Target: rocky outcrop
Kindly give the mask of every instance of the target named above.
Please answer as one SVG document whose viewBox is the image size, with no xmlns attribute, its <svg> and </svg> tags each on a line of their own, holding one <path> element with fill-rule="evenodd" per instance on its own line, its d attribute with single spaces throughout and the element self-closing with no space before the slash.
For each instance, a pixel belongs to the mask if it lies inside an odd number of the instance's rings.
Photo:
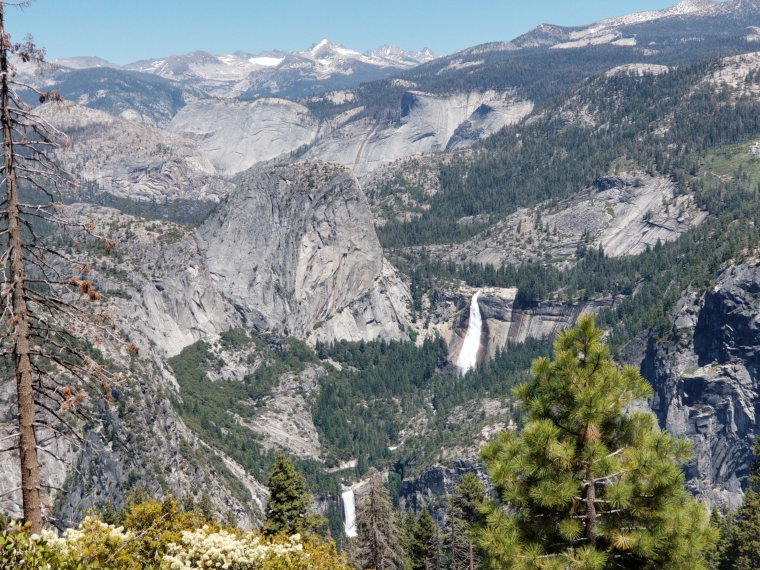
<svg viewBox="0 0 760 570">
<path fill-rule="evenodd" d="M 204 268 L 211 277 L 217 290 L 234 306 L 246 325 L 316 340 L 390 338 L 405 338 L 407 291 L 396 272 L 385 259 L 373 227 L 368 204 L 354 177 L 343 167 L 318 163 L 301 163 L 296 165 L 271 168 L 249 179 L 198 230 L 196 235 L 204 257 Z"/>
<path fill-rule="evenodd" d="M 311 160 L 320 160 L 342 164 L 360 176 L 402 157 L 467 146 L 507 125 L 517 122 L 532 111 L 533 103 L 519 98 L 512 92 L 485 91 L 437 95 L 409 90 L 402 97 L 399 124 L 390 124 L 362 115 L 363 108 L 357 104 L 344 110 L 346 97 L 336 101 L 334 93 L 318 99 L 321 104 L 342 109 L 336 114 L 327 113 L 320 120 L 303 105 L 280 99 L 261 99 L 256 101 L 204 100 L 188 105 L 179 112 L 170 125 L 172 131 L 196 139 L 217 168 L 228 174 L 244 171 L 256 164 L 271 159 L 290 160 L 289 152 Z"/>
<path fill-rule="evenodd" d="M 172 131 L 197 140 L 212 163 L 224 174 L 233 174 L 247 170 L 256 164 L 287 154 L 314 141 L 319 131 L 319 122 L 303 105 L 283 99 L 264 98 L 251 101 L 223 100 L 201 100 L 184 107 L 173 119 L 170 127 Z"/>
<path fill-rule="evenodd" d="M 162 204 L 178 200 L 215 202 L 235 188 L 233 184 L 217 175 L 216 170 L 200 148 L 194 141 L 146 124 L 133 122 L 104 112 L 72 104 L 50 103 L 37 108 L 37 113 L 55 127 L 68 135 L 74 143 L 70 146 L 57 149 L 55 157 L 67 171 L 75 173 L 81 183 L 76 197 L 88 199 L 99 193 L 106 193 L 119 198 L 140 202 L 152 202 Z"/>
<path fill-rule="evenodd" d="M 311 402 L 317 396 L 319 389 L 319 378 L 325 375 L 324 369 L 310 364 L 299 375 L 287 374 L 280 378 L 280 384 L 264 401 L 257 404 L 264 408 L 249 421 L 241 422 L 255 432 L 263 436 L 262 444 L 265 449 L 284 449 L 296 457 L 321 460 L 322 451 L 318 432 L 311 415 Z"/>
<path fill-rule="evenodd" d="M 555 205 L 544 204 L 534 208 L 521 209 L 503 219 L 493 227 L 461 244 L 434 247 L 433 251 L 455 262 L 463 256 L 469 261 L 497 266 L 539 261 L 546 258 L 571 260 L 575 257 L 579 246 L 597 248 L 601 246 L 607 256 L 614 257 L 639 254 L 660 242 L 672 241 L 703 222 L 708 213 L 697 208 L 692 197 L 687 194 L 679 194 L 675 185 L 669 178 L 649 176 L 643 173 L 625 173 L 620 175 L 600 178 L 591 186 L 572 198 Z"/>
<path fill-rule="evenodd" d="M 748 473 L 754 439 L 760 432 L 757 419 L 760 408 L 760 296 L 760 262 L 753 261 L 741 265 L 730 267 L 719 276 L 713 289 L 702 295 L 689 291 L 683 296 L 674 320 L 676 334 L 668 340 L 651 341 L 642 364 L 642 371 L 656 389 L 652 407 L 665 428 L 675 435 L 688 438 L 694 445 L 695 457 L 686 470 L 689 487 L 713 503 L 735 507 L 741 502 L 741 488 Z"/>
<path fill-rule="evenodd" d="M 339 163 L 351 167 L 357 176 L 362 176 L 381 166 L 406 156 L 441 151 L 448 149 L 467 146 L 507 125 L 516 123 L 532 111 L 533 105 L 530 101 L 521 100 L 511 93 L 500 93 L 496 91 L 460 93 L 442 96 L 413 91 L 408 91 L 401 99 L 402 110 L 400 125 L 390 127 L 365 120 L 352 121 L 341 127 L 332 134 L 321 139 L 306 152 L 305 157 Z"/>
<path fill-rule="evenodd" d="M 191 496 L 197 499 L 203 491 L 207 493 L 218 515 L 231 514 L 240 526 L 247 528 L 261 521 L 267 490 L 238 464 L 205 444 L 184 424 L 147 370 L 138 365 L 138 369 L 114 390 L 115 396 L 111 405 L 98 400 L 80 410 L 88 425 L 69 414 L 62 415 L 79 429 L 81 440 L 53 421 L 56 431 L 40 427 L 38 431 L 41 452 L 44 516 L 59 528 L 66 528 L 78 522 L 88 510 L 112 507 L 120 509 L 131 489 L 140 486 L 159 497 L 170 493 L 177 497 Z M 20 517 L 19 465 L 17 455 L 3 452 L 0 456 L 0 512 Z M 0 404 L 8 413 L 0 416 L 0 438 L 14 432 L 15 417 L 10 412 L 15 409 L 14 393 L 9 382 L 0 385 Z"/>
<path fill-rule="evenodd" d="M 403 511 L 411 510 L 417 512 L 424 508 L 431 509 L 439 525 L 443 525 L 446 520 L 448 508 L 447 497 L 453 495 L 456 487 L 460 482 L 463 475 L 473 472 L 486 484 L 487 478 L 485 467 L 479 462 L 466 460 L 456 460 L 444 465 L 437 464 L 423 470 L 418 476 L 406 478 L 402 481 L 400 492 L 400 505 Z"/>
</svg>

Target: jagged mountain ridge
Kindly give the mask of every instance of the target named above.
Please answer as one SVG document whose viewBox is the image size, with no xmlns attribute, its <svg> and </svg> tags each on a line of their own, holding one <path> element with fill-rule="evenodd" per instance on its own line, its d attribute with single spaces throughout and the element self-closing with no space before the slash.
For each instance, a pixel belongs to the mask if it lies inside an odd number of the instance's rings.
<svg viewBox="0 0 760 570">
<path fill-rule="evenodd" d="M 325 39 L 306 50 L 291 52 L 275 50 L 254 54 L 240 52 L 216 55 L 203 51 L 139 61 L 119 66 L 98 58 L 79 57 L 63 59 L 55 63 L 65 71 L 104 67 L 153 75 L 191 89 L 219 97 L 246 96 L 278 96 L 296 97 L 329 88 L 343 88 L 380 78 L 431 60 L 436 57 L 430 50 L 410 51 L 393 46 L 383 46 L 362 54 Z"/>
</svg>

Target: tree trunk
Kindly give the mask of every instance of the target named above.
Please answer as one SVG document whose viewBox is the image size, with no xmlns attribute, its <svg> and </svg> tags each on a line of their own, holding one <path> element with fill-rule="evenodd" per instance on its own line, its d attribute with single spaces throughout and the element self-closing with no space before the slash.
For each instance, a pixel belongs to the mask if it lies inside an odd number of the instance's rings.
<svg viewBox="0 0 760 570">
<path fill-rule="evenodd" d="M 595 482 L 592 476 L 590 466 L 586 471 L 586 492 L 585 496 L 586 510 L 586 537 L 590 546 L 595 547 L 597 539 L 597 516 L 595 503 L 596 499 L 595 492 Z"/>
<path fill-rule="evenodd" d="M 6 179 L 10 269 L 12 273 L 11 286 L 13 316 L 11 326 L 18 402 L 19 444 L 21 472 L 21 485 L 24 521 L 30 525 L 30 532 L 38 534 L 42 531 L 39 463 L 37 453 L 37 441 L 34 424 L 35 418 L 35 408 L 32 371 L 30 356 L 30 325 L 25 293 L 25 265 L 22 230 L 20 222 L 19 199 L 12 129 L 13 119 L 10 112 L 8 51 L 3 44 L 0 48 L 1 99 L 0 119 L 3 134 L 5 175 Z M 0 37 L 5 38 L 3 4 L 0 2 Z"/>
</svg>

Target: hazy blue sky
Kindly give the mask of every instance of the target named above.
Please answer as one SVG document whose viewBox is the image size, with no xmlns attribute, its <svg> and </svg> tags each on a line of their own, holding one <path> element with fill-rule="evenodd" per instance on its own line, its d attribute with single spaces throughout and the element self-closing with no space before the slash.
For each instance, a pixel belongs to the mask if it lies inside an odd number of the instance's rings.
<svg viewBox="0 0 760 570">
<path fill-rule="evenodd" d="M 671 6 L 675 0 L 311 0 L 38 0 L 35 4 L 22 10 L 6 8 L 6 26 L 15 39 L 32 32 L 37 43 L 47 48 L 49 59 L 81 55 L 97 55 L 118 64 L 201 49 L 217 54 L 239 50 L 254 53 L 271 49 L 303 50 L 325 37 L 361 52 L 387 43 L 410 49 L 430 48 L 440 56 L 487 41 L 509 40 L 544 22 L 565 25 L 585 24 L 607 17 Z"/>
</svg>

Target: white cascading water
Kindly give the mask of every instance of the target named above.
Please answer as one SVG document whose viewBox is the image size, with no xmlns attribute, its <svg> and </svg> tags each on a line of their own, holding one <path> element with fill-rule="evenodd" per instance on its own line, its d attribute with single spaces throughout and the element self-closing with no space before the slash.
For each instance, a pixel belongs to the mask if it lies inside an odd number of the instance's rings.
<svg viewBox="0 0 760 570">
<path fill-rule="evenodd" d="M 343 491 L 341 496 L 342 500 L 344 515 L 344 530 L 347 537 L 352 538 L 357 536 L 356 521 L 355 494 L 353 490 L 349 488 L 348 490 Z"/>
<path fill-rule="evenodd" d="M 477 291 L 472 298 L 470 306 L 468 328 L 460 351 L 455 364 L 463 374 L 476 367 L 477 363 L 477 354 L 480 348 L 481 335 L 482 329 L 482 320 L 478 302 L 480 291 Z"/>
</svg>

